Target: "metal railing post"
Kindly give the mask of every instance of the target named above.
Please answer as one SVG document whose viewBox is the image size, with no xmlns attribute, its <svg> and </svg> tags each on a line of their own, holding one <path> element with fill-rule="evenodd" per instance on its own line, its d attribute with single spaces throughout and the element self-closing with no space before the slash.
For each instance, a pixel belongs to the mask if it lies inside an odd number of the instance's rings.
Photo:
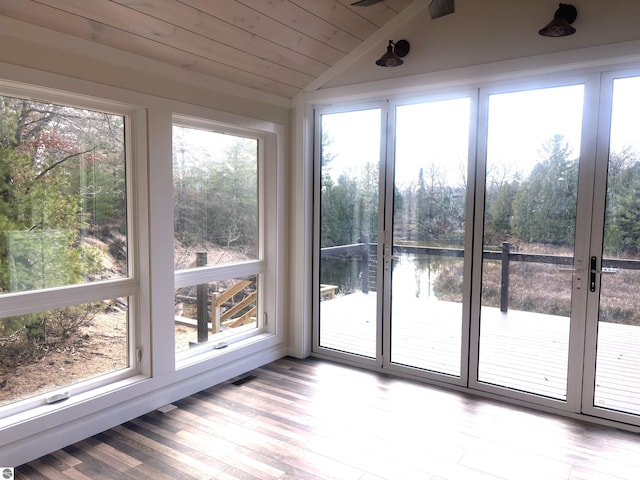
<svg viewBox="0 0 640 480">
<path fill-rule="evenodd" d="M 369 289 L 369 238 L 366 234 L 362 238 L 362 262 L 361 287 L 363 293 L 368 293 Z"/>
<path fill-rule="evenodd" d="M 199 284 L 197 288 L 196 308 L 197 314 L 197 339 L 198 343 L 203 343 L 208 341 L 208 314 L 207 310 L 208 304 L 208 284 Z M 197 252 L 196 267 L 207 266 L 207 252 Z"/>
<path fill-rule="evenodd" d="M 502 268 L 501 275 L 501 281 L 500 302 L 500 306 L 501 312 L 505 313 L 508 311 L 509 293 L 509 273 L 510 251 L 510 242 L 502 242 L 501 263 Z"/>
</svg>

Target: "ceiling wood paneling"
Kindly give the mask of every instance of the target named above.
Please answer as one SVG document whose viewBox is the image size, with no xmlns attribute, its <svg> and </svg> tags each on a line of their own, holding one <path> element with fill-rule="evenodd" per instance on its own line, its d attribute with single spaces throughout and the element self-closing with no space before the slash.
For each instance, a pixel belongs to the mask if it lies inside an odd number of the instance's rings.
<svg viewBox="0 0 640 480">
<path fill-rule="evenodd" d="M 15 19 L 146 57 L 243 86 L 286 98 L 292 97 L 346 55 L 365 41 L 408 6 L 414 0 L 390 0 L 368 7 L 352 7 L 348 0 L 0 0 L 0 14 Z"/>
</svg>

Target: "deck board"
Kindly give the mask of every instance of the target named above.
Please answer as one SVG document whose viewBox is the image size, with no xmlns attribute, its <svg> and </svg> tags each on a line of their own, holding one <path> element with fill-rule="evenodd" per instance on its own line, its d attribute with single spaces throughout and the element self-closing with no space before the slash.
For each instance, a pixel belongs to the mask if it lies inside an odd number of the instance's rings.
<svg viewBox="0 0 640 480">
<path fill-rule="evenodd" d="M 497 308 L 483 307 L 481 312 L 480 369 L 478 378 L 481 382 L 529 392 L 562 400 L 566 399 L 568 356 L 569 321 L 567 317 L 512 310 L 504 314 Z M 450 375 L 460 375 L 460 340 L 462 325 L 462 304 L 441 301 L 429 296 L 417 297 L 409 292 L 400 292 L 392 301 L 391 361 L 398 364 L 412 366 Z M 640 414 L 640 355 L 640 327 L 602 322 L 599 326 L 598 364 L 596 382 L 595 405 Z M 375 291 L 365 294 L 358 292 L 321 302 L 321 346 L 375 358 L 375 317 L 377 297 Z"/>
</svg>

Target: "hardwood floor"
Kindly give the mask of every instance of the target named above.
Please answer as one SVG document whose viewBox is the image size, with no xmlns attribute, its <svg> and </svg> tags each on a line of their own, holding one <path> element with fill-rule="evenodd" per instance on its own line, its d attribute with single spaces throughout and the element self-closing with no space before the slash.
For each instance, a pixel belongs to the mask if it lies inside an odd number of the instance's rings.
<svg viewBox="0 0 640 480">
<path fill-rule="evenodd" d="M 620 480 L 640 478 L 640 436 L 470 396 L 315 359 L 298 360 L 287 357 L 252 372 L 248 376 L 228 382 L 173 403 L 177 408 L 166 413 L 154 412 L 16 468 L 16 479 L 225 479 L 356 479 L 467 480 L 511 479 L 515 480 L 572 479 Z"/>
</svg>

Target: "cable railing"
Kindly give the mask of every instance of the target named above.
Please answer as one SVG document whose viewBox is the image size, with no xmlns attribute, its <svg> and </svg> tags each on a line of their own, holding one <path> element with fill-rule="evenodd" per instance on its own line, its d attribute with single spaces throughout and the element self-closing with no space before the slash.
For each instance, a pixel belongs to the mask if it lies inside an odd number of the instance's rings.
<svg viewBox="0 0 640 480">
<path fill-rule="evenodd" d="M 556 265 L 560 267 L 574 267 L 574 257 L 563 255 L 537 254 L 521 252 L 511 252 L 511 242 L 503 242 L 498 250 L 483 250 L 483 259 L 501 261 L 501 271 L 500 308 L 502 312 L 508 312 L 510 266 L 511 262 L 517 262 Z M 345 258 L 365 260 L 370 264 L 369 259 L 376 258 L 377 243 L 362 243 L 322 248 L 320 252 L 320 259 L 337 258 Z M 457 258 L 464 258 L 464 249 L 407 245 L 393 245 L 393 255 L 404 254 L 434 256 Z M 640 270 L 640 260 L 612 258 L 606 258 L 602 259 L 601 271 L 608 273 L 615 273 L 617 269 Z M 367 292 L 370 287 L 369 283 L 370 272 L 362 275 L 362 291 Z M 589 273 L 588 269 L 585 273 Z"/>
</svg>

